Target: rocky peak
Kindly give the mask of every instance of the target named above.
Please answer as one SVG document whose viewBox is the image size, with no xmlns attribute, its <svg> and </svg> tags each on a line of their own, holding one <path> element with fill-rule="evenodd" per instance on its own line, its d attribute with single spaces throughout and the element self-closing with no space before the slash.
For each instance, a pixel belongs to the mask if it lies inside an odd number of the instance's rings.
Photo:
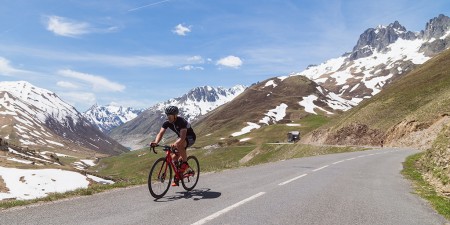
<svg viewBox="0 0 450 225">
<path fill-rule="evenodd" d="M 96 103 L 85 112 L 83 114 L 86 119 L 91 123 L 95 125 L 103 132 L 107 133 L 113 129 L 133 119 L 145 110 L 141 109 L 136 109 L 129 107 L 124 107 L 114 103 L 104 106 L 100 106 Z"/>
<path fill-rule="evenodd" d="M 197 87 L 189 91 L 189 92 L 178 99 L 177 100 L 181 102 L 185 102 L 189 100 L 195 102 L 215 102 L 222 98 L 231 97 L 236 95 L 237 94 L 242 92 L 245 88 L 245 87 L 241 85 L 238 85 L 228 89 L 221 87 L 214 88 L 214 87 L 207 86 Z"/>
<path fill-rule="evenodd" d="M 191 90 L 181 98 L 186 99 L 190 99 L 194 101 L 214 102 L 215 101 L 219 98 L 218 96 L 218 92 L 220 91 L 219 87 L 217 90 L 209 86 L 205 86 L 201 87 L 197 87 Z"/>
<path fill-rule="evenodd" d="M 439 15 L 439 16 L 432 19 L 426 24 L 425 30 L 421 32 L 422 38 L 426 40 L 429 40 L 433 38 L 439 38 L 445 35 L 450 29 L 450 18 L 442 14 Z"/>
<path fill-rule="evenodd" d="M 417 38 L 416 34 L 410 31 L 407 31 L 405 27 L 401 25 L 398 21 L 393 22 L 386 27 L 380 25 L 375 28 L 371 28 L 367 29 L 364 33 L 360 35 L 359 39 L 351 54 L 349 59 L 354 60 L 372 55 L 375 51 L 382 51 L 389 45 L 396 41 L 400 38 L 407 40 L 413 40 Z"/>
</svg>

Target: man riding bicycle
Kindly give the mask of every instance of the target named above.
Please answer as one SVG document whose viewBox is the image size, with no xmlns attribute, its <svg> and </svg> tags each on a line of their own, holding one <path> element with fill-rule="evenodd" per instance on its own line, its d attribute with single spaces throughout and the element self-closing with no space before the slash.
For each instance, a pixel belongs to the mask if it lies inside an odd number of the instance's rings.
<svg viewBox="0 0 450 225">
<path fill-rule="evenodd" d="M 165 113 L 167 117 L 167 121 L 164 122 L 161 128 L 154 141 L 149 144 L 153 147 L 158 145 L 168 127 L 177 134 L 178 138 L 171 146 L 176 148 L 179 152 L 180 155 L 172 154 L 172 158 L 175 162 L 178 161 L 180 156 L 182 161 L 180 168 L 180 172 L 183 173 L 189 166 L 187 162 L 187 157 L 186 148 L 191 146 L 195 143 L 196 135 L 193 130 L 190 124 L 187 120 L 183 118 L 178 116 L 180 110 L 175 106 L 170 106 L 165 109 Z M 179 182 L 176 178 L 171 186 L 178 186 Z"/>
</svg>

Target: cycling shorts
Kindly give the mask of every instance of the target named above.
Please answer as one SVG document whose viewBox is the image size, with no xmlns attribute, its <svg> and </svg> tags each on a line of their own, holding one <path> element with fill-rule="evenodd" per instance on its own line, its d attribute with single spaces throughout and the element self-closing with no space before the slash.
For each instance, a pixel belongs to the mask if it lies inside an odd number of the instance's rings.
<svg viewBox="0 0 450 225">
<path fill-rule="evenodd" d="M 186 147 L 187 148 L 191 146 L 195 143 L 195 139 L 196 140 L 194 136 L 187 136 L 186 139 L 185 138 L 187 144 Z"/>
</svg>

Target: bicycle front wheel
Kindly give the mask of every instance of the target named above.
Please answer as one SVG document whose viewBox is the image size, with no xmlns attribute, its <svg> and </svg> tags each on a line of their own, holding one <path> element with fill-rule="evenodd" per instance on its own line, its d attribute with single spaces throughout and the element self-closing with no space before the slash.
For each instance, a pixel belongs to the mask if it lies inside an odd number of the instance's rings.
<svg viewBox="0 0 450 225">
<path fill-rule="evenodd" d="M 155 161 L 149 173 L 148 180 L 148 187 L 151 194 L 154 198 L 158 199 L 163 197 L 167 192 L 170 186 L 172 177 L 172 169 L 168 163 L 167 163 L 165 158 L 160 158 Z"/>
<path fill-rule="evenodd" d="M 196 185 L 199 179 L 200 172 L 200 168 L 198 159 L 194 156 L 189 156 L 187 159 L 187 163 L 189 164 L 189 168 L 185 171 L 183 175 L 183 179 L 181 181 L 183 188 L 187 191 L 191 191 Z"/>
</svg>

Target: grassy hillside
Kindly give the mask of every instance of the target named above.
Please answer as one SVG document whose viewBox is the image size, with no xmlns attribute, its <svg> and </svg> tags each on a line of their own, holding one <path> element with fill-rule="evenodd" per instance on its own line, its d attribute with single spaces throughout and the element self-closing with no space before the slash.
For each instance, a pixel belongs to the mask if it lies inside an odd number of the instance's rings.
<svg viewBox="0 0 450 225">
<path fill-rule="evenodd" d="M 193 125 L 199 138 L 196 145 L 201 147 L 217 143 L 232 144 L 244 138 L 250 138 L 249 143 L 258 144 L 277 141 L 281 142 L 286 141 L 287 132 L 294 130 L 300 130 L 303 134 L 310 131 L 312 126 L 321 125 L 328 119 L 322 116 L 312 116 L 304 111 L 303 107 L 299 103 L 304 97 L 311 94 L 322 95 L 317 89 L 317 84 L 302 76 L 295 76 L 284 79 L 283 81 L 277 78 L 269 79 L 252 86 L 232 101 L 214 110 L 206 115 Z M 285 118 L 274 125 L 267 126 L 258 122 L 265 117 L 267 112 L 279 106 L 282 103 L 288 105 Z M 247 126 L 247 122 L 256 123 L 263 126 L 260 129 L 254 130 L 251 133 L 232 138 L 231 134 L 238 131 Z M 266 83 L 271 80 L 277 81 L 277 87 L 266 86 Z M 300 124 L 300 127 L 290 127 L 285 124 L 289 123 Z M 334 111 L 327 106 L 318 104 L 322 107 L 330 111 Z"/>
<path fill-rule="evenodd" d="M 284 124 L 275 124 L 268 126 L 264 126 L 249 133 L 235 137 L 229 136 L 231 131 L 228 132 L 223 129 L 218 132 L 215 132 L 207 134 L 199 134 L 196 143 L 193 147 L 202 147 L 210 145 L 219 144 L 220 146 L 239 145 L 260 145 L 266 143 L 283 142 L 287 142 L 287 133 L 291 131 L 299 131 L 302 136 L 317 128 L 325 124 L 329 121 L 328 117 L 320 115 L 308 115 L 301 119 L 292 121 L 290 122 L 291 126 Z M 244 139 L 249 139 L 243 143 L 238 141 Z M 196 131 L 202 128 L 195 127 Z M 228 133 L 228 135 L 224 135 L 224 133 Z"/>
<path fill-rule="evenodd" d="M 450 123 L 443 128 L 434 142 L 432 147 L 426 151 L 424 155 L 420 158 L 420 164 L 421 168 L 430 182 L 431 182 L 437 187 L 439 192 L 448 196 L 450 196 L 450 166 L 449 168 L 450 160 Z"/>
</svg>

